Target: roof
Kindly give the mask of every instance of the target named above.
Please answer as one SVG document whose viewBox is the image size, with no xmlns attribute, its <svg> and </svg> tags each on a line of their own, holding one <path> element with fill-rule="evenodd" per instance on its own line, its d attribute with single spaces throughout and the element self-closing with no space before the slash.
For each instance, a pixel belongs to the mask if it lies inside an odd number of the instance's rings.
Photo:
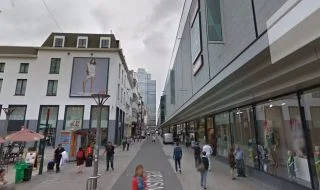
<svg viewBox="0 0 320 190">
<path fill-rule="evenodd" d="M 37 55 L 38 50 L 37 49 L 36 47 L 17 46 L 0 46 L 0 54 L 8 54 L 6 55 L 12 54 L 10 55 L 14 54 L 18 55 L 18 54 L 22 55 L 20 54 L 31 55 Z"/>
<path fill-rule="evenodd" d="M 100 48 L 100 37 L 110 37 L 111 41 L 110 48 L 119 48 L 119 40 L 116 40 L 115 35 L 113 34 L 99 34 L 79 33 L 51 33 L 49 36 L 42 45 L 41 47 L 53 47 L 54 36 L 64 36 L 65 38 L 64 47 L 77 47 L 77 40 L 78 36 L 84 36 L 88 37 L 88 47 L 86 48 Z"/>
</svg>

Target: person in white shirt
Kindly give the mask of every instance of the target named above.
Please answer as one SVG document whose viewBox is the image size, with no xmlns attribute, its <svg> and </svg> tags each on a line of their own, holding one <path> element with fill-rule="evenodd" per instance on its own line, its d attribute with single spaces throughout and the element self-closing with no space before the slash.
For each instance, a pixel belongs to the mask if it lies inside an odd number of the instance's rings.
<svg viewBox="0 0 320 190">
<path fill-rule="evenodd" d="M 87 93 L 86 92 L 86 85 L 88 80 L 90 80 L 90 93 L 93 93 L 94 89 L 94 83 L 96 75 L 96 61 L 93 57 L 87 64 L 86 75 L 85 79 L 83 81 L 83 94 Z"/>
<path fill-rule="evenodd" d="M 207 144 L 203 146 L 202 151 L 202 152 L 206 152 L 206 157 L 208 158 L 209 162 L 209 172 L 211 169 L 211 162 L 210 158 L 212 154 L 213 151 L 210 145 Z"/>
</svg>

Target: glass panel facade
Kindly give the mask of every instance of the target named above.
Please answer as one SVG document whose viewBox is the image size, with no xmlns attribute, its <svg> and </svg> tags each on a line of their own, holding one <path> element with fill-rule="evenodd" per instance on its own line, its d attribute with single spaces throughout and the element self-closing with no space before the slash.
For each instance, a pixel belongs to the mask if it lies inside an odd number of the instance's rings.
<svg viewBox="0 0 320 190">
<path fill-rule="evenodd" d="M 198 122 L 199 123 L 197 131 L 198 141 L 202 144 L 206 144 L 206 140 L 205 129 L 205 118 L 201 118 Z"/>
<path fill-rule="evenodd" d="M 230 117 L 231 117 L 233 138 L 235 147 L 236 147 L 240 146 L 242 149 L 244 153 L 245 164 L 250 166 L 253 167 L 258 167 L 258 161 L 256 158 L 255 147 L 256 149 L 256 138 L 254 125 L 253 114 L 253 109 L 251 108 L 241 108 L 232 111 Z"/>
<path fill-rule="evenodd" d="M 43 132 L 46 126 L 47 113 L 48 109 L 50 109 L 50 113 L 48 122 L 49 124 L 48 128 L 48 132 L 46 142 L 47 146 L 55 146 L 55 141 L 57 124 L 58 120 L 58 113 L 59 107 L 57 106 L 40 106 L 39 125 L 39 131 L 42 132 Z"/>
<path fill-rule="evenodd" d="M 302 124 L 299 109 L 298 101 L 296 95 L 290 96 L 260 104 L 256 106 L 256 113 L 259 143 L 258 145 L 260 164 L 260 169 L 273 175 L 293 180 L 302 185 L 310 187 L 310 180 L 309 169 L 307 160 L 306 145 L 303 134 Z"/>
<path fill-rule="evenodd" d="M 208 33 L 208 40 L 211 41 L 221 41 L 223 40 L 222 33 L 222 25 L 220 5 L 220 0 L 208 0 L 206 1 L 207 5 L 207 15 Z"/>
<path fill-rule="evenodd" d="M 83 117 L 84 107 L 85 106 L 66 106 L 65 117 L 65 122 L 64 126 L 65 130 L 78 130 L 82 128 Z"/>
<path fill-rule="evenodd" d="M 231 146 L 231 140 L 230 125 L 229 114 L 228 112 L 224 112 L 226 113 L 219 114 L 215 116 L 215 124 L 217 132 L 217 151 L 218 155 L 222 156 L 227 157 L 228 153 L 228 150 Z"/>
</svg>

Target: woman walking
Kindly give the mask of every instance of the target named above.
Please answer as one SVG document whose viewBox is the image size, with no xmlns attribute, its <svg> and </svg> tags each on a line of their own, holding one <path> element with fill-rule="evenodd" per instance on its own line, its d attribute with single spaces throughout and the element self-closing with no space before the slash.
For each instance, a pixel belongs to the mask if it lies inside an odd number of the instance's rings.
<svg viewBox="0 0 320 190">
<path fill-rule="evenodd" d="M 234 153 L 234 149 L 232 146 L 229 151 L 228 158 L 230 169 L 231 175 L 231 179 L 233 180 L 237 179 L 235 177 L 234 171 L 236 166 L 236 163 Z"/>
<path fill-rule="evenodd" d="M 201 160 L 201 162 L 199 166 L 198 165 L 198 169 L 201 175 L 201 188 L 203 188 L 205 190 L 207 189 L 207 178 L 209 167 L 209 161 L 207 155 L 206 157 L 206 152 L 203 152 L 202 155 L 200 162 Z"/>
<path fill-rule="evenodd" d="M 77 170 L 78 170 L 77 172 L 78 174 L 83 172 L 83 170 L 85 159 L 85 151 L 81 148 L 79 148 L 79 149 L 76 156 L 76 160 Z"/>
<path fill-rule="evenodd" d="M 144 169 L 142 165 L 138 165 L 135 170 L 135 174 L 132 180 L 132 190 L 144 190 L 148 189 L 146 187 L 146 178 L 144 176 Z"/>
</svg>

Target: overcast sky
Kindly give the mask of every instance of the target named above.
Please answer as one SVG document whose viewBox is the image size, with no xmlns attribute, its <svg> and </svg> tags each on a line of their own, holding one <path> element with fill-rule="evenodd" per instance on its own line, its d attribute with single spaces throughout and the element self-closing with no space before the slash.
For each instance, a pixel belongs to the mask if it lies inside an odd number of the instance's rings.
<svg viewBox="0 0 320 190">
<path fill-rule="evenodd" d="M 152 75 L 153 79 L 157 79 L 157 106 L 158 104 L 165 80 L 180 18 L 184 0 L 45 0 L 45 1 L 61 28 L 63 32 L 110 33 L 111 30 L 121 42 L 129 68 L 135 70 L 139 67 L 146 68 Z M 60 30 L 51 17 L 41 0 L 0 0 L 0 45 L 11 45 L 40 46 L 42 43 L 51 32 L 59 32 Z"/>
</svg>

